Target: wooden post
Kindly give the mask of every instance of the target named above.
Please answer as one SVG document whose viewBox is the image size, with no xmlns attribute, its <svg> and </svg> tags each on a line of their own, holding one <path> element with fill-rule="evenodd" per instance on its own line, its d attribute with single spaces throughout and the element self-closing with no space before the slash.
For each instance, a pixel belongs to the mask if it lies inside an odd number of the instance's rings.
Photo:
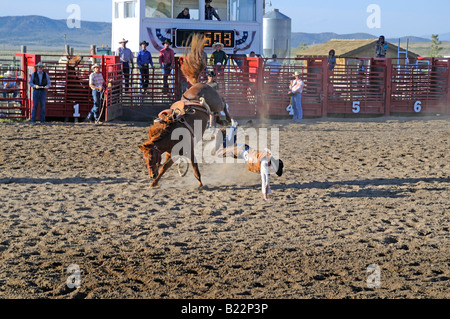
<svg viewBox="0 0 450 319">
<path fill-rule="evenodd" d="M 446 93 L 447 91 L 446 115 L 450 115 L 450 60 L 448 60 L 447 63 L 447 71 L 448 75 L 447 84 L 447 88 Z"/>
<path fill-rule="evenodd" d="M 322 117 L 327 117 L 328 115 L 328 86 L 329 74 L 328 63 L 327 59 L 323 58 L 322 63 L 322 102 Z"/>
<path fill-rule="evenodd" d="M 392 84 L 392 58 L 385 59 L 386 63 L 386 70 L 385 75 L 386 73 L 385 84 L 385 106 L 384 115 L 386 116 L 390 116 L 391 114 L 391 104 Z"/>
<path fill-rule="evenodd" d="M 256 117 L 259 118 L 261 114 L 266 108 L 267 105 L 264 101 L 264 91 L 265 87 L 264 82 L 264 63 L 262 58 L 258 58 L 259 65 L 258 63 L 257 84 L 257 102 Z"/>
</svg>

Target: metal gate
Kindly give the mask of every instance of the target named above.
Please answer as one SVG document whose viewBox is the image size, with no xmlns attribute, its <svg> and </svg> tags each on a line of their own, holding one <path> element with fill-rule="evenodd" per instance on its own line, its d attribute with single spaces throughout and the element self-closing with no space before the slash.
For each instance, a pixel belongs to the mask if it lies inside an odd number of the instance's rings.
<svg viewBox="0 0 450 319">
<path fill-rule="evenodd" d="M 105 109 L 103 114 L 105 121 L 110 121 L 115 120 L 121 118 L 123 113 L 122 102 L 122 96 L 123 72 L 121 63 L 115 63 L 117 64 L 107 65 L 106 68 L 106 76 L 105 80 L 107 87 L 104 96 L 104 101 L 103 101 Z"/>
<path fill-rule="evenodd" d="M 122 70 L 119 61 L 119 57 L 113 56 L 94 55 L 90 56 L 81 56 L 83 62 L 75 66 L 71 66 L 59 55 L 41 55 L 16 53 L 17 56 L 22 58 L 23 79 L 28 79 L 35 70 L 35 65 L 45 59 L 44 66 L 44 71 L 48 73 L 51 81 L 51 85 L 47 92 L 46 107 L 46 117 L 53 118 L 77 119 L 86 117 L 93 105 L 92 91 L 89 86 L 89 76 L 92 71 L 91 68 L 94 63 L 100 64 L 102 73 L 106 83 L 110 82 L 113 84 L 111 88 L 107 90 L 104 96 L 106 108 L 112 108 L 109 112 L 105 111 L 103 115 L 105 119 L 110 120 L 117 118 L 120 113 L 122 91 L 121 86 Z M 26 101 L 24 108 L 23 116 L 30 118 L 33 104 L 31 90 L 26 80 L 24 82 L 22 95 Z M 36 114 L 39 121 L 40 113 L 38 109 Z"/>
<path fill-rule="evenodd" d="M 24 72 L 17 68 L 12 69 L 10 68 L 0 68 L 0 74 L 3 76 L 0 79 L 0 119 L 5 119 L 26 118 L 28 109 L 27 104 L 26 89 L 27 85 L 27 79 Z M 12 75 L 8 77 L 7 73 Z"/>
<path fill-rule="evenodd" d="M 295 71 L 299 71 L 305 86 L 302 96 L 303 115 L 307 117 L 322 117 L 330 114 L 389 115 L 393 113 L 440 113 L 450 115 L 450 60 L 442 58 L 421 58 L 415 65 L 392 64 L 392 59 L 358 58 L 348 59 L 345 65 L 337 65 L 333 71 L 328 70 L 327 58 L 301 58 L 280 60 L 280 70 L 274 73 L 268 62 L 262 58 L 242 58 L 239 64 L 231 62 L 219 70 L 217 78 L 220 93 L 227 103 L 232 116 L 251 118 L 269 116 L 291 117 L 288 107 L 291 101 L 288 94 L 289 84 Z M 16 96 L 9 91 L 6 97 L 0 96 L 0 118 L 27 118 L 31 116 L 32 96 L 27 82 L 37 63 L 45 57 L 44 70 L 49 73 L 52 83 L 47 96 L 47 117 L 68 118 L 86 117 L 93 104 L 92 92 L 89 86 L 89 76 L 93 62 L 101 64 L 103 75 L 108 86 L 104 96 L 106 108 L 103 113 L 104 120 L 120 119 L 125 112 L 136 114 L 135 119 L 147 119 L 181 98 L 188 85 L 182 74 L 180 67 L 181 58 L 176 58 L 176 67 L 166 78 L 161 67 L 150 68 L 148 76 L 142 77 L 140 68 L 134 68 L 127 87 L 119 57 L 98 55 L 84 56 L 83 64 L 72 68 L 58 60 L 61 56 L 43 56 L 31 54 L 16 53 L 23 61 L 21 69 L 14 70 L 18 95 Z M 213 65 L 208 65 L 207 70 L 202 73 L 200 81 L 206 81 L 206 72 L 214 69 Z M 7 70 L 0 69 L 0 75 Z"/>
<path fill-rule="evenodd" d="M 391 113 L 445 113 L 448 101 L 449 59 L 427 58 L 421 58 L 414 64 L 398 64 L 392 65 L 392 83 L 390 107 Z"/>
<path fill-rule="evenodd" d="M 386 73 L 387 67 L 385 59 L 356 59 L 350 63 L 343 65 L 336 65 L 333 71 L 328 72 L 327 90 L 328 94 L 327 99 L 327 113 L 340 114 L 385 114 L 386 84 Z"/>
<path fill-rule="evenodd" d="M 288 108 L 291 103 L 291 98 L 288 94 L 289 90 L 290 81 L 294 79 L 294 74 L 297 70 L 301 74 L 300 78 L 302 79 L 305 85 L 302 95 L 302 107 L 304 116 L 311 116 L 318 117 L 322 116 L 323 102 L 323 95 L 324 59 L 318 58 L 300 58 L 296 59 L 280 59 L 281 67 L 279 73 L 274 72 L 271 65 L 266 61 L 263 67 L 263 72 L 260 73 L 258 80 L 262 82 L 260 98 L 258 102 L 257 112 L 258 116 L 270 115 L 287 116 L 293 115 Z"/>
<path fill-rule="evenodd" d="M 234 117 L 255 117 L 257 112 L 258 95 L 259 91 L 258 84 L 255 80 L 257 78 L 260 67 L 258 59 L 253 58 L 249 60 L 239 60 L 243 63 L 233 64 L 229 65 L 225 72 L 218 72 L 217 76 L 217 80 L 219 84 L 219 92 L 224 98 L 229 107 L 230 114 Z M 212 71 L 211 66 L 209 67 Z"/>
</svg>

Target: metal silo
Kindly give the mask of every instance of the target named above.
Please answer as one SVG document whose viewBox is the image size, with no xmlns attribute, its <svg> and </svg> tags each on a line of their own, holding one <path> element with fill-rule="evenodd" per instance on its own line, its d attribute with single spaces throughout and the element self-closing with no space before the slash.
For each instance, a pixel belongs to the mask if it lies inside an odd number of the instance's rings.
<svg viewBox="0 0 450 319">
<path fill-rule="evenodd" d="M 286 58 L 290 57 L 291 33 L 291 19 L 285 15 L 281 13 L 278 9 L 274 9 L 274 10 L 265 14 L 263 18 L 263 52 L 264 56 L 270 58 L 273 54 L 277 54 L 278 58 Z"/>
</svg>

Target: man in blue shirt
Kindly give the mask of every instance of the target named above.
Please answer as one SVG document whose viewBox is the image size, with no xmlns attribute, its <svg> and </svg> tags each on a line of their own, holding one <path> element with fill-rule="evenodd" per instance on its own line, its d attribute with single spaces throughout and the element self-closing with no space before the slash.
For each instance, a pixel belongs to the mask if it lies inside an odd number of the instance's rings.
<svg viewBox="0 0 450 319">
<path fill-rule="evenodd" d="M 142 87 L 145 90 L 143 91 L 147 90 L 149 81 L 149 65 L 151 65 L 153 69 L 154 67 L 151 54 L 148 50 L 147 52 L 146 48 L 150 44 L 144 40 L 140 43 L 141 47 L 141 49 L 138 54 L 137 57 L 137 63 L 140 70 Z"/>
<path fill-rule="evenodd" d="M 275 54 L 272 55 L 272 60 L 266 63 L 267 68 L 268 67 L 270 75 L 273 76 L 278 76 L 280 72 L 282 67 L 280 62 L 277 59 L 277 55 Z"/>
<path fill-rule="evenodd" d="M 16 89 L 16 78 L 13 77 L 14 73 L 10 71 L 9 71 L 5 73 L 5 79 L 3 82 L 3 87 L 4 91 L 2 92 L 3 94 L 3 98 L 7 98 L 8 93 L 13 93 L 13 98 L 14 98 L 18 95 L 19 91 L 12 89 Z"/>
<path fill-rule="evenodd" d="M 387 49 L 387 43 L 385 42 L 385 38 L 384 36 L 380 36 L 378 42 L 377 40 L 376 48 L 376 52 L 377 58 L 384 58 L 386 57 Z"/>
</svg>

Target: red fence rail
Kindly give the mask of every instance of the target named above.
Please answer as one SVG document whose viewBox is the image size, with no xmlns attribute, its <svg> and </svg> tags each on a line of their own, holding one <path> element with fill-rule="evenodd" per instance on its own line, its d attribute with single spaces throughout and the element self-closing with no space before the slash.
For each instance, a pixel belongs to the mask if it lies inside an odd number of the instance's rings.
<svg viewBox="0 0 450 319">
<path fill-rule="evenodd" d="M 415 64 L 393 64 L 391 59 L 358 58 L 348 59 L 345 65 L 337 65 L 332 72 L 328 68 L 326 58 L 301 58 L 280 60 L 282 66 L 275 73 L 268 61 L 261 58 L 240 58 L 240 63 L 231 63 L 218 70 L 217 79 L 219 91 L 229 106 L 232 117 L 290 116 L 287 107 L 291 102 L 288 93 L 289 81 L 293 79 L 294 72 L 299 71 L 305 87 L 302 97 L 303 114 L 307 117 L 322 117 L 333 114 L 386 115 L 397 113 L 433 113 L 450 114 L 450 60 L 442 58 L 422 58 Z M 171 74 L 164 78 L 163 69 L 156 63 L 154 68 L 150 67 L 148 76 L 142 77 L 140 68 L 134 68 L 129 79 L 129 86 L 125 88 L 125 79 L 119 57 L 95 55 L 83 57 L 85 62 L 74 68 L 62 63 L 55 57 L 53 61 L 43 63 L 45 70 L 49 73 L 52 83 L 47 95 L 47 117 L 86 117 L 93 104 L 93 100 L 89 86 L 89 76 L 93 62 L 101 64 L 103 75 L 108 85 L 104 98 L 105 109 L 103 114 L 105 121 L 121 118 L 125 107 L 132 111 L 136 107 L 158 111 L 180 99 L 187 85 L 180 69 L 180 58 Z M 0 96 L 0 112 L 5 117 L 30 117 L 32 104 L 30 90 L 27 81 L 35 66 L 41 60 L 41 56 L 29 54 L 15 54 L 23 58 L 22 70 L 16 70 L 18 77 L 19 97 L 13 98 Z M 216 69 L 210 64 L 199 80 L 206 81 L 206 72 Z M 19 100 L 12 110 L 7 102 Z M 144 86 L 144 80 L 148 80 L 148 86 Z"/>
<path fill-rule="evenodd" d="M 391 108 L 391 112 L 405 112 L 428 113 L 445 113 L 447 104 L 449 81 L 449 64 L 447 60 L 443 59 L 429 59 L 422 59 L 420 64 L 410 65 L 392 65 L 392 72 Z"/>
<path fill-rule="evenodd" d="M 359 64 L 345 65 L 337 65 L 333 71 L 328 74 L 329 77 L 327 89 L 328 95 L 328 103 L 327 108 L 328 113 L 345 114 L 385 114 L 386 82 L 386 76 L 387 64 L 383 61 L 372 59 L 368 60 L 362 60 L 364 64 L 362 69 Z"/>
<path fill-rule="evenodd" d="M 26 118 L 28 114 L 26 90 L 27 84 L 27 79 L 23 71 L 17 68 L 12 69 L 0 68 L 0 74 L 3 76 L 0 79 L 0 119 Z M 8 77 L 7 72 L 12 75 Z"/>
</svg>

